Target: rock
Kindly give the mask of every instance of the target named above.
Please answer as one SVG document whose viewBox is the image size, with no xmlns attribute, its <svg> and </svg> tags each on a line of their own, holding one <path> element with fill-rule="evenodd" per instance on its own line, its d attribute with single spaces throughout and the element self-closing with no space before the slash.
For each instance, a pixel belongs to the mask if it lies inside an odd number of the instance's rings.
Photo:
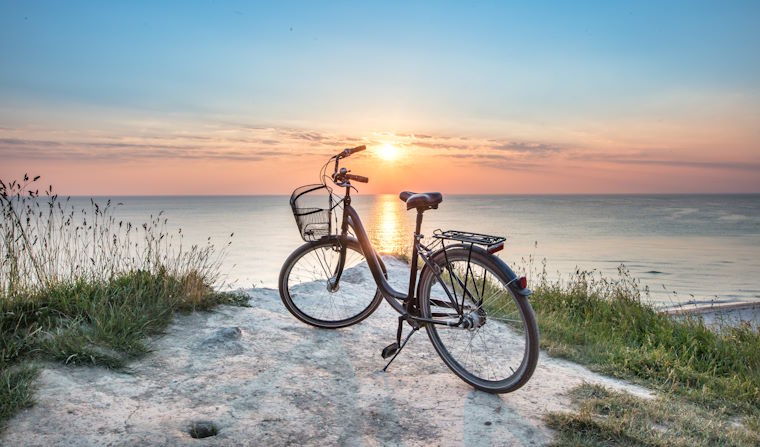
<svg viewBox="0 0 760 447">
<path fill-rule="evenodd" d="M 238 327 L 224 327 L 219 329 L 210 337 L 204 340 L 203 344 L 216 344 L 223 343 L 240 339 L 242 335 L 242 330 Z"/>
<path fill-rule="evenodd" d="M 195 421 L 190 424 L 188 432 L 192 438 L 199 439 L 210 437 L 218 434 L 218 429 L 214 423 L 210 421 Z"/>
<path fill-rule="evenodd" d="M 216 330 L 213 335 L 203 340 L 202 345 L 207 348 L 220 355 L 231 355 L 229 356 L 239 355 L 245 351 L 244 347 L 237 340 L 241 338 L 242 332 L 239 327 L 224 327 Z"/>
<path fill-rule="evenodd" d="M 364 276 L 362 270 L 357 267 L 353 267 L 355 268 L 350 268 L 344 271 L 341 277 L 341 281 L 343 281 L 352 284 L 360 284 L 364 280 Z"/>
</svg>

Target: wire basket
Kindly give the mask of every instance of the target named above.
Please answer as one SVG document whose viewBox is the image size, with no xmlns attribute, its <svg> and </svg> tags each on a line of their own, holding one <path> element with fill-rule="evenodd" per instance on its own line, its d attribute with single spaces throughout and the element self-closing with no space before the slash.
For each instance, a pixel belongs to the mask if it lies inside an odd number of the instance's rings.
<svg viewBox="0 0 760 447">
<path fill-rule="evenodd" d="M 324 237 L 329 236 L 332 232 L 332 212 L 335 207 L 331 190 L 324 184 L 303 185 L 292 192 L 290 201 L 291 207 L 300 233 L 303 240 L 308 242 L 318 240 Z"/>
</svg>

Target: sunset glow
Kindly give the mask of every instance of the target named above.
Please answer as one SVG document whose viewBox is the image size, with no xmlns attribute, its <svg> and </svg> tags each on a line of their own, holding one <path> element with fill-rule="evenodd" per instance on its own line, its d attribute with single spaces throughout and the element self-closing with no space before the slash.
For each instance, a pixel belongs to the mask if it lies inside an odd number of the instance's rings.
<svg viewBox="0 0 760 447">
<path fill-rule="evenodd" d="M 65 2 L 4 2 L 0 8 L 0 134 L 0 179 L 36 174 L 65 194 L 285 194 L 297 185 L 313 181 L 325 160 L 344 148 L 366 143 L 370 150 L 351 158 L 348 168 L 372 178 L 361 193 L 395 193 L 405 188 L 436 189 L 451 193 L 708 193 L 760 191 L 760 51 L 760 30 L 753 21 L 760 13 L 759 2 L 696 5 L 686 1 L 669 9 L 648 2 L 605 6 L 559 2 L 548 8 L 497 3 L 446 7 L 422 3 L 358 5 L 349 12 L 332 3 L 310 2 L 295 8 L 255 5 L 183 4 L 179 10 L 160 4 L 96 8 Z M 361 33 L 343 25 L 356 19 L 365 24 Z M 685 21 L 680 10 L 691 11 Z"/>
<path fill-rule="evenodd" d="M 398 153 L 398 149 L 390 144 L 386 143 L 381 146 L 377 149 L 377 155 L 382 159 L 386 161 L 392 161 L 397 159 L 399 154 Z"/>
</svg>

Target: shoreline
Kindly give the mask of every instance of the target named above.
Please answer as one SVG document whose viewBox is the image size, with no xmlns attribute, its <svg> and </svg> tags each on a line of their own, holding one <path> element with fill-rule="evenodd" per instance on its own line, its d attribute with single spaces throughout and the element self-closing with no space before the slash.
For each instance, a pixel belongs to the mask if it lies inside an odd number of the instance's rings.
<svg viewBox="0 0 760 447">
<path fill-rule="evenodd" d="M 664 314 L 678 318 L 698 317 L 702 319 L 707 326 L 718 329 L 727 326 L 735 327 L 740 325 L 747 324 L 756 329 L 760 329 L 760 301 L 756 302 L 730 302 L 724 303 L 718 302 L 707 304 L 698 304 L 696 303 L 692 306 L 686 305 L 668 308 L 660 311 Z"/>
</svg>

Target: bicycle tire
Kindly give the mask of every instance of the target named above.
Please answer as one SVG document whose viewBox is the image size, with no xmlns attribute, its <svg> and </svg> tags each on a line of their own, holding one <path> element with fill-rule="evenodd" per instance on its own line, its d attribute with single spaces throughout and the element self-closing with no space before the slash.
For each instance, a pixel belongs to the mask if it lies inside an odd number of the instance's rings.
<svg viewBox="0 0 760 447">
<path fill-rule="evenodd" d="M 313 242 L 307 242 L 295 250 L 284 263 L 279 276 L 279 290 L 281 299 L 287 310 L 300 321 L 320 328 L 335 329 L 350 326 L 363 320 L 373 313 L 382 301 L 382 297 L 369 273 L 368 266 L 366 272 L 357 270 L 365 267 L 359 264 L 348 268 L 354 268 L 353 283 L 349 284 L 345 268 L 338 292 L 330 292 L 327 287 L 328 272 L 333 273 L 336 265 L 330 265 L 326 268 L 321 264 L 322 278 L 317 278 L 321 272 L 315 273 L 314 284 L 303 282 L 296 285 L 291 282 L 291 275 L 299 263 L 311 253 L 319 259 L 318 251 L 326 249 L 333 251 L 343 243 L 349 252 L 346 257 L 348 261 L 350 254 L 357 254 L 364 258 L 359 243 L 355 239 L 332 237 Z M 325 318 L 327 304 L 334 310 L 345 309 L 340 318 Z M 385 275 L 385 266 L 381 263 L 382 270 Z M 340 297 L 342 302 L 336 303 Z M 322 315 L 314 315 L 320 311 Z M 374 289 L 373 295 L 368 294 Z M 364 295 L 358 298 L 357 294 Z M 293 290 L 299 288 L 304 290 Z"/>
<path fill-rule="evenodd" d="M 477 247 L 471 250 L 469 246 L 457 245 L 438 252 L 431 257 L 431 263 L 440 267 L 442 279 L 447 276 L 446 263 L 463 262 L 468 261 L 483 269 L 483 292 L 487 286 L 504 294 L 486 298 L 475 294 L 483 303 L 478 307 L 475 302 L 471 306 L 472 312 L 484 312 L 482 325 L 475 329 L 454 328 L 435 324 L 426 324 L 426 330 L 433 346 L 448 368 L 463 380 L 478 389 L 490 393 L 505 393 L 514 391 L 523 386 L 531 377 L 537 364 L 539 352 L 539 335 L 535 315 L 527 298 L 516 294 L 510 286 L 511 279 L 505 272 L 509 270 L 500 259 Z M 453 331 L 459 331 L 463 334 L 470 334 L 468 346 L 471 352 L 475 336 L 481 338 L 475 344 L 482 342 L 487 356 L 491 356 L 486 340 L 504 345 L 524 339 L 525 343 L 521 354 L 517 348 L 493 357 L 505 363 L 516 363 L 511 359 L 521 355 L 519 367 L 515 368 L 508 364 L 512 374 L 503 377 L 494 373 L 492 378 L 488 377 L 484 378 L 482 372 L 474 372 L 475 366 L 469 366 L 467 361 L 472 352 L 467 353 L 463 361 L 461 355 L 456 356 L 451 352 L 464 349 L 455 345 L 454 340 L 461 338 L 463 342 L 468 342 L 467 335 L 463 337 L 455 336 Z M 426 266 L 421 273 L 418 292 L 423 317 L 430 318 L 434 313 L 434 308 L 439 311 L 446 308 L 441 306 L 441 295 L 431 300 L 431 290 L 436 286 L 442 290 L 431 268 Z M 516 315 L 520 315 L 518 327 L 516 318 L 512 321 L 502 317 L 503 322 L 498 321 L 501 314 L 513 308 L 508 306 L 513 306 Z M 489 273 L 498 281 L 498 285 L 485 281 Z M 488 358 L 489 372 L 493 372 L 493 360 Z M 490 325 L 489 334 L 484 335 L 479 332 Z M 482 356 L 479 352 L 473 356 L 473 363 Z M 486 304 L 491 299 L 495 304 Z M 477 273 L 477 269 L 473 269 L 473 276 Z M 458 282 L 452 279 L 449 284 Z"/>
</svg>

